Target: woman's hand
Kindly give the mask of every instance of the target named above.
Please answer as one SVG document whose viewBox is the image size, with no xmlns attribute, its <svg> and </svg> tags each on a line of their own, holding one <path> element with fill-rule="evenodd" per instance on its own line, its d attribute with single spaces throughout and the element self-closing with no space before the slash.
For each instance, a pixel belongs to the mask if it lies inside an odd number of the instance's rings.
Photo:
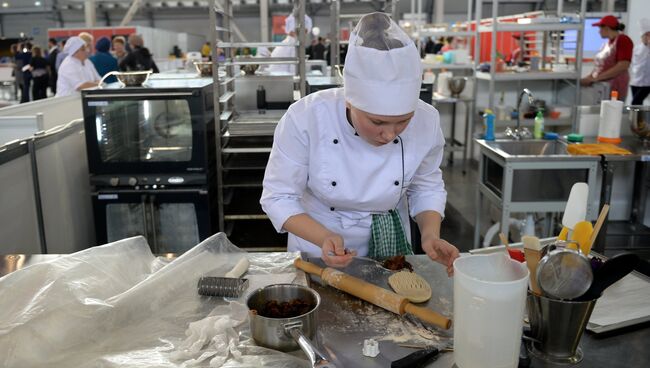
<svg viewBox="0 0 650 368">
<path fill-rule="evenodd" d="M 590 73 L 589 75 L 585 77 L 580 80 L 580 84 L 583 86 L 590 86 L 597 81 L 595 79 Z"/>
<path fill-rule="evenodd" d="M 325 237 L 321 246 L 322 250 L 322 255 L 321 257 L 328 266 L 335 267 L 344 267 L 348 265 L 356 255 L 356 251 L 347 252 L 344 246 L 344 240 L 339 234 L 331 233 Z"/>
<path fill-rule="evenodd" d="M 431 237 L 422 237 L 422 248 L 430 258 L 446 266 L 448 275 L 453 276 L 453 263 L 455 259 L 459 257 L 459 252 L 457 248 L 443 239 Z"/>
</svg>

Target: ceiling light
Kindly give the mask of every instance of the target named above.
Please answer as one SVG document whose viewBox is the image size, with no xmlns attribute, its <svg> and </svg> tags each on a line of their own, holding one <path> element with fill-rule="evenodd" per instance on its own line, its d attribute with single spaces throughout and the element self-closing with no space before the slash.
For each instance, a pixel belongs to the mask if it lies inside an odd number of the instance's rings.
<svg viewBox="0 0 650 368">
<path fill-rule="evenodd" d="M 3 2 L 2 5 L 3 8 L 5 8 L 9 7 L 9 3 L 7 2 Z"/>
<path fill-rule="evenodd" d="M 34 3 L 35 7 L 36 5 L 37 7 L 42 5 L 41 1 L 35 1 Z"/>
</svg>

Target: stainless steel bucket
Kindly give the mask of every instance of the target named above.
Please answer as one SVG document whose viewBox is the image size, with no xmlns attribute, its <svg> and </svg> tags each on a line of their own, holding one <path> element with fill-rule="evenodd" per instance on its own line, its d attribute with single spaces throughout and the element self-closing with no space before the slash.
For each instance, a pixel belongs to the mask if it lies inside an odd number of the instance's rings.
<svg viewBox="0 0 650 368">
<path fill-rule="evenodd" d="M 334 367 L 322 352 L 314 346 L 310 340 L 315 336 L 317 326 L 316 313 L 320 305 L 320 295 L 312 289 L 302 286 L 293 284 L 275 284 L 254 291 L 248 298 L 247 303 L 249 310 L 251 335 L 258 345 L 285 352 L 302 349 L 308 357 L 313 367 Z M 288 302 L 296 299 L 304 300 L 314 306 L 310 311 L 302 315 L 289 318 L 271 318 L 258 315 L 257 311 L 263 309 L 266 302 L 273 300 L 279 303 Z"/>
<path fill-rule="evenodd" d="M 650 140 L 650 106 L 632 105 L 626 107 L 627 112 L 628 110 L 629 115 L 628 115 L 630 126 L 631 131 L 636 134 L 640 138 L 646 140 Z"/>
<path fill-rule="evenodd" d="M 527 300 L 527 306 L 532 338 L 538 341 L 531 344 L 531 353 L 542 360 L 556 364 L 577 364 L 583 359 L 583 353 L 579 347 L 579 343 L 597 300 L 586 301 L 582 302 L 558 300 L 529 293 Z"/>
</svg>

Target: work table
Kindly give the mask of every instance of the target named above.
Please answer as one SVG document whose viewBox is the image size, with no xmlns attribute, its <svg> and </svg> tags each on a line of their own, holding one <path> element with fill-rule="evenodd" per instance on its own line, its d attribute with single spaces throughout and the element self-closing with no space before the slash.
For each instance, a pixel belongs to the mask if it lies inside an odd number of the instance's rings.
<svg viewBox="0 0 650 368">
<path fill-rule="evenodd" d="M 323 300 L 319 316 L 319 324 L 317 339 L 329 354 L 334 355 L 342 367 L 390 367 L 390 361 L 398 359 L 417 349 L 402 347 L 398 344 L 426 345 L 428 340 L 438 347 L 452 346 L 452 330 L 447 331 L 425 326 L 414 320 L 405 319 L 340 292 L 330 287 L 320 285 L 317 279 L 312 279 L 311 286 L 321 295 Z M 641 367 L 650 365 L 650 357 L 647 353 L 647 341 L 650 341 L 650 329 L 647 324 L 606 337 L 601 337 L 586 332 L 580 342 L 586 358 L 577 367 Z M 448 278 L 443 267 L 430 261 L 425 255 L 407 256 L 408 261 L 412 263 L 416 271 L 428 280 L 433 290 L 433 297 L 426 305 L 450 318 L 453 311 L 453 278 Z M 356 259 L 353 264 L 342 270 L 380 286 L 387 287 L 385 270 L 372 261 L 364 259 Z M 55 259 L 61 255 L 0 255 L 0 276 L 37 263 Z M 376 358 L 363 357 L 361 351 L 363 340 L 369 338 L 381 339 L 380 346 L 381 354 Z M 444 353 L 428 367 L 452 368 L 453 364 L 453 353 Z M 287 257 L 279 253 L 250 253 L 249 256 L 254 264 L 256 259 Z M 299 275 L 294 282 L 303 283 L 306 279 L 300 270 Z M 532 367 L 550 367 L 534 360 Z"/>
</svg>

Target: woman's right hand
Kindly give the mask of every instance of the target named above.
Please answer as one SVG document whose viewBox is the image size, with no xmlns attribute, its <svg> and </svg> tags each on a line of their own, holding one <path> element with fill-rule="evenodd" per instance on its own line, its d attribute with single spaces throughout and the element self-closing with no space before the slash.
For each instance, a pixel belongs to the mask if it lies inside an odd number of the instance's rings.
<svg viewBox="0 0 650 368">
<path fill-rule="evenodd" d="M 356 255 L 356 251 L 345 251 L 343 238 L 339 234 L 331 233 L 325 237 L 321 246 L 322 250 L 322 255 L 321 257 L 328 266 L 335 267 L 344 267 L 348 265 Z"/>
</svg>

